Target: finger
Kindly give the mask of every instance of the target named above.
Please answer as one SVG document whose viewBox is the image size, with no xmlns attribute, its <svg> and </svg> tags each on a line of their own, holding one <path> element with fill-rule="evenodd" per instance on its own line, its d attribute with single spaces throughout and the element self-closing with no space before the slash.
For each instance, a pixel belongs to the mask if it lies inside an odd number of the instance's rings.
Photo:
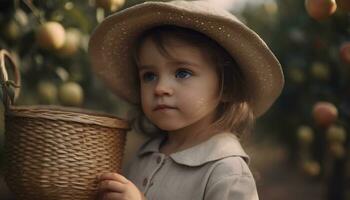
<svg viewBox="0 0 350 200">
<path fill-rule="evenodd" d="M 107 192 L 109 193 L 105 193 L 102 198 L 102 200 L 111 200 L 120 199 L 124 199 L 123 196 L 125 194 L 113 192 Z"/>
<path fill-rule="evenodd" d="M 124 183 L 128 183 L 128 179 L 127 179 L 123 176 L 117 173 L 105 173 L 101 174 L 98 178 L 98 180 L 102 181 L 103 180 L 113 180 Z"/>
<path fill-rule="evenodd" d="M 118 181 L 108 180 L 104 180 L 100 182 L 98 190 L 102 192 L 105 191 L 121 192 L 125 191 L 126 186 L 125 185 L 124 183 L 116 182 Z"/>
</svg>

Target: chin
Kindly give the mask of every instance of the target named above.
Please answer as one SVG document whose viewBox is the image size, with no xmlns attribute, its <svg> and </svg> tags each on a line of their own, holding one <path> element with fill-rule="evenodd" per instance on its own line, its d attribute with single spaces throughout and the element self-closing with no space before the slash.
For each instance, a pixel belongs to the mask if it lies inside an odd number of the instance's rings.
<svg viewBox="0 0 350 200">
<path fill-rule="evenodd" d="M 157 127 L 162 130 L 167 131 L 172 131 L 177 130 L 183 127 L 174 125 L 174 123 L 159 123 L 155 125 L 157 126 Z"/>
</svg>

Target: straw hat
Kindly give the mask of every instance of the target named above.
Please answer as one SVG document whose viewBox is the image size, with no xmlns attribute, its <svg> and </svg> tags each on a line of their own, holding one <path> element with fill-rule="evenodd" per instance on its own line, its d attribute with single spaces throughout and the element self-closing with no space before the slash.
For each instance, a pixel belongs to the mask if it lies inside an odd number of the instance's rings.
<svg viewBox="0 0 350 200">
<path fill-rule="evenodd" d="M 146 2 L 120 11 L 108 17 L 96 28 L 91 37 L 89 44 L 89 54 L 94 72 L 102 79 L 108 88 L 122 98 L 133 104 L 138 104 L 140 100 L 137 82 L 137 69 L 133 61 L 132 54 L 135 41 L 140 34 L 146 30 L 161 25 L 174 25 L 192 29 L 201 32 L 216 41 L 230 53 L 238 63 L 246 77 L 249 91 L 250 91 L 253 99 L 252 105 L 253 111 L 256 117 L 262 115 L 273 103 L 280 94 L 284 84 L 284 79 L 280 64 L 263 40 L 253 31 L 246 26 L 230 13 L 223 9 L 215 7 L 211 4 L 205 1 L 173 1 L 169 2 Z"/>
</svg>

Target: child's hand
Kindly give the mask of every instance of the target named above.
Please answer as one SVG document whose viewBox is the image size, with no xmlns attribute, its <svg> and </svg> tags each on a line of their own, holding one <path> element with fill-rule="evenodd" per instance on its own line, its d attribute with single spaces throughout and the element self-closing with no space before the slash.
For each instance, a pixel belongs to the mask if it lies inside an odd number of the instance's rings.
<svg viewBox="0 0 350 200">
<path fill-rule="evenodd" d="M 123 176 L 117 173 L 102 173 L 98 178 L 98 184 L 99 200 L 145 200 L 145 198 L 142 192 L 130 181 Z"/>
</svg>

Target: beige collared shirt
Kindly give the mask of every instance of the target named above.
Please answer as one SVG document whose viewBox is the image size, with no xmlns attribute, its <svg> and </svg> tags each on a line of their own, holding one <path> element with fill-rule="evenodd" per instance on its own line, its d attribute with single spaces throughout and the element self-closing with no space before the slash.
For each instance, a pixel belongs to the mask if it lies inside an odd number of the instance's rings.
<svg viewBox="0 0 350 200">
<path fill-rule="evenodd" d="M 258 200 L 258 196 L 255 181 L 248 167 L 249 158 L 242 148 L 236 136 L 231 133 L 220 133 L 212 137 L 208 140 L 200 144 L 168 156 L 159 152 L 160 143 L 166 138 L 164 136 L 147 141 L 140 149 L 137 155 L 128 168 L 124 175 L 136 185 L 145 195 L 148 200 Z"/>
</svg>

